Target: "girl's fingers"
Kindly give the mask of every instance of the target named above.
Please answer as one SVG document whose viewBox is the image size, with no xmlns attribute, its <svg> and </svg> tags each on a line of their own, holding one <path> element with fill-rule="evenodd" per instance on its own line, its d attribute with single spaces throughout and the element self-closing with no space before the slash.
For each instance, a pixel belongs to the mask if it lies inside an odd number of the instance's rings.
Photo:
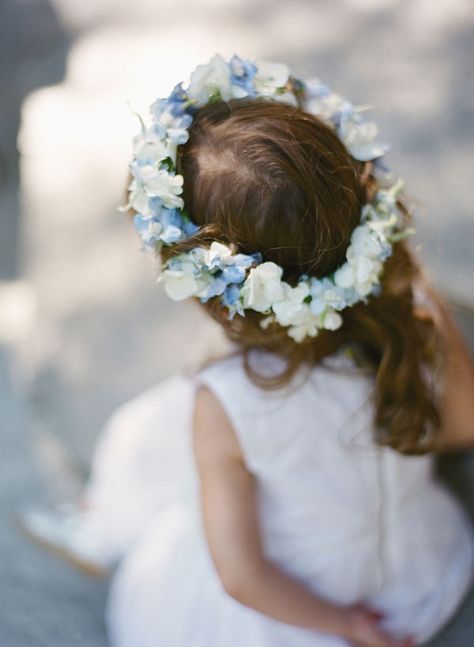
<svg viewBox="0 0 474 647">
<path fill-rule="evenodd" d="M 380 634 L 380 635 L 369 640 L 361 642 L 359 641 L 350 643 L 354 647 L 414 647 L 415 644 L 412 638 L 402 640 L 398 640 L 388 637 L 384 634 Z"/>
<path fill-rule="evenodd" d="M 414 647 L 415 643 L 412 637 L 409 637 L 402 640 L 394 640 L 392 639 L 388 644 L 387 642 L 387 647 Z"/>
<path fill-rule="evenodd" d="M 387 635 L 387 634 L 380 632 L 378 639 L 378 641 L 374 642 L 374 646 L 370 645 L 370 647 L 414 647 L 415 643 L 412 637 L 408 637 L 403 639 L 396 639 Z M 366 646 L 369 647 L 369 645 Z"/>
<path fill-rule="evenodd" d="M 381 612 L 376 610 L 370 609 L 367 612 L 368 616 L 372 619 L 378 622 L 382 621 L 385 617 L 385 615 Z"/>
</svg>

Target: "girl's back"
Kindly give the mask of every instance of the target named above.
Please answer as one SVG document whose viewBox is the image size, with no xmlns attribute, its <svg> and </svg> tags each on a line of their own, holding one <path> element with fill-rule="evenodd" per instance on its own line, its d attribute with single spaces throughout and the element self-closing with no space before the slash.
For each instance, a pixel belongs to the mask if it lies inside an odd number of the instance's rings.
<svg viewBox="0 0 474 647">
<path fill-rule="evenodd" d="M 282 391 L 264 391 L 249 380 L 239 356 L 215 363 L 204 371 L 201 377 L 223 404 L 240 442 L 248 469 L 257 477 L 260 516 L 267 554 L 289 572 L 303 580 L 318 594 L 350 604 L 363 599 L 390 613 L 393 629 L 426 638 L 437 630 L 453 612 L 470 583 L 473 564 L 472 537 L 468 523 L 458 505 L 434 479 L 432 455 L 405 456 L 391 449 L 374 445 L 373 376 L 365 370 L 356 367 L 350 358 L 340 353 L 329 357 L 306 376 L 304 368 Z M 281 360 L 274 356 L 262 354 L 256 358 L 261 368 L 263 361 L 267 372 L 281 366 Z"/>
<path fill-rule="evenodd" d="M 300 370 L 286 387 L 271 391 L 259 388 L 247 377 L 242 356 L 237 354 L 208 365 L 194 377 L 170 381 L 129 406 L 137 420 L 141 408 L 146 412 L 146 427 L 167 438 L 152 461 L 157 474 L 168 469 L 169 459 L 176 453 L 190 457 L 174 472 L 175 493 L 156 507 L 156 517 L 116 577 L 109 607 L 109 618 L 114 644 L 128 646 L 139 636 L 141 647 L 156 645 L 155 636 L 162 636 L 162 645 L 206 644 L 227 647 L 245 644 L 337 647 L 347 643 L 309 630 L 292 628 L 234 602 L 222 587 L 207 546 L 201 520 L 199 482 L 192 455 L 192 417 L 196 388 L 207 386 L 223 406 L 238 440 L 247 469 L 255 479 L 261 536 L 266 557 L 313 592 L 339 604 L 352 605 L 362 600 L 387 615 L 386 628 L 395 634 L 412 634 L 422 641 L 435 634 L 456 609 L 470 584 L 474 558 L 470 527 L 457 503 L 432 477 L 432 456 L 407 456 L 373 443 L 373 375 L 356 366 L 349 357 L 339 352 L 308 372 Z M 252 363 L 268 377 L 282 369 L 280 357 L 258 351 L 252 355 Z M 148 479 L 150 491 L 159 488 Z"/>
</svg>

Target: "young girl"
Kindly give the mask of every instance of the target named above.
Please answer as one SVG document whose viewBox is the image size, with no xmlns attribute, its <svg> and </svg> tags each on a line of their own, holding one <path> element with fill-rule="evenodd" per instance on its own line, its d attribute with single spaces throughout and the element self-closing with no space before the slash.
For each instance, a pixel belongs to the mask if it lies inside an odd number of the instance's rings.
<svg viewBox="0 0 474 647">
<path fill-rule="evenodd" d="M 474 556 L 473 538 L 463 511 L 432 475 L 433 452 L 474 446 L 474 369 L 460 336 L 436 293 L 428 287 L 405 241 L 409 216 L 401 195 L 401 183 L 388 175 L 381 161 L 386 148 L 377 142 L 375 124 L 364 122 L 359 110 L 318 82 L 296 81 L 283 65 L 217 57 L 194 71 L 187 89 L 178 84 L 169 97 L 152 105 L 153 125 L 135 138 L 129 204 L 145 246 L 161 255 L 161 280 L 172 299 L 197 298 L 232 340 L 231 352 L 193 375 L 173 377 L 121 408 L 112 418 L 98 448 L 84 507 L 65 519 L 32 514 L 22 520 L 29 534 L 88 570 L 99 570 L 121 558 L 108 605 L 108 624 L 113 647 L 399 647 L 426 642 L 452 617 L 471 584 Z"/>
</svg>

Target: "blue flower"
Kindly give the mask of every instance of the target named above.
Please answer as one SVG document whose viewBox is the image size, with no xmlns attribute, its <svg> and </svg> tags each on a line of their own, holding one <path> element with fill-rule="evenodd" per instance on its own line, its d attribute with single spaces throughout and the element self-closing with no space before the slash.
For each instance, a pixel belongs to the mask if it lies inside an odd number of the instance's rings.
<svg viewBox="0 0 474 647">
<path fill-rule="evenodd" d="M 161 208 L 160 220 L 163 226 L 169 226 L 173 225 L 181 229 L 183 224 L 183 220 L 181 214 L 178 209 L 173 209 Z"/>
<path fill-rule="evenodd" d="M 218 276 L 213 276 L 206 289 L 205 294 L 201 296 L 201 302 L 204 303 L 208 301 L 211 298 L 222 294 L 226 288 L 226 284 L 221 275 L 216 275 Z"/>
<path fill-rule="evenodd" d="M 184 144 L 188 141 L 189 135 L 188 131 L 184 128 L 174 127 L 176 128 L 168 128 L 166 132 L 168 138 L 171 143 L 178 145 Z"/>
<path fill-rule="evenodd" d="M 167 237 L 161 239 L 165 242 L 173 242 L 182 238 L 187 238 L 192 236 L 199 230 L 198 226 L 188 219 L 183 217 L 183 214 L 177 209 L 168 209 L 164 207 L 160 198 L 156 196 L 149 198 L 149 207 L 152 213 L 165 229 L 167 227 L 179 228 L 180 232 L 180 236 L 176 238 L 176 232 L 172 229 L 164 235 Z M 170 241 L 168 240 L 171 235 L 174 240 Z"/>
<path fill-rule="evenodd" d="M 177 241 L 181 238 L 181 230 L 174 226 L 170 225 L 170 226 L 165 227 L 160 235 L 160 240 L 167 244 L 171 244 Z"/>
<path fill-rule="evenodd" d="M 182 236 L 182 231 L 183 221 L 178 209 L 169 209 L 163 208 L 161 212 L 160 222 L 162 227 L 162 231 L 159 238 L 166 244 L 170 244 L 179 240 Z"/>
<path fill-rule="evenodd" d="M 350 120 L 356 122 L 360 122 L 360 116 L 355 112 L 353 104 L 346 100 L 342 100 L 337 110 L 334 111 L 330 118 L 335 127 L 339 131 L 343 129 L 346 123 Z"/>
<path fill-rule="evenodd" d="M 308 98 L 320 98 L 329 96 L 331 93 L 330 89 L 325 85 L 317 78 L 314 78 L 304 82 L 305 93 Z"/>
<path fill-rule="evenodd" d="M 152 215 L 159 216 L 161 215 L 161 213 L 163 206 L 162 202 L 160 197 L 156 196 L 154 196 L 149 198 L 148 203 L 150 210 L 152 213 Z"/>
<path fill-rule="evenodd" d="M 150 216 L 144 216 L 138 213 L 134 219 L 135 228 L 140 235 L 144 243 L 145 247 L 153 249 L 157 243 L 161 241 L 167 244 L 171 244 L 182 238 L 182 217 L 177 209 L 170 209 L 162 208 Z"/>
<path fill-rule="evenodd" d="M 250 61 L 242 59 L 238 56 L 234 54 L 229 63 L 231 74 L 231 83 L 236 86 L 243 88 L 248 96 L 253 97 L 256 95 L 253 83 L 253 79 L 257 71 L 257 66 Z"/>
<path fill-rule="evenodd" d="M 239 299 L 240 295 L 240 288 L 235 285 L 228 285 L 225 290 L 222 296 L 222 300 L 224 304 L 228 307 L 235 305 Z"/>
<path fill-rule="evenodd" d="M 157 122 L 163 113 L 169 113 L 174 117 L 184 117 L 186 112 L 188 99 L 187 93 L 182 89 L 182 83 L 178 83 L 173 89 L 170 95 L 166 98 L 157 99 L 151 106 L 151 111 Z"/>
<path fill-rule="evenodd" d="M 143 241 L 145 249 L 154 249 L 159 240 L 159 238 L 161 231 L 161 225 L 155 216 L 144 216 L 140 214 L 136 214 L 134 218 L 134 226 Z"/>
<path fill-rule="evenodd" d="M 194 223 L 192 221 L 183 219 L 183 232 L 186 238 L 193 236 L 199 229 L 199 226 L 198 226 Z"/>
<path fill-rule="evenodd" d="M 240 283 L 244 280 L 246 275 L 246 271 L 244 267 L 236 265 L 229 265 L 224 267 L 222 271 L 223 278 L 227 284 L 234 283 Z"/>
<path fill-rule="evenodd" d="M 154 126 L 159 137 L 163 138 L 166 136 L 171 143 L 178 145 L 186 143 L 188 136 L 187 130 L 193 121 L 192 108 L 189 103 L 189 98 L 187 94 L 183 89 L 181 82 L 173 90 L 168 98 L 163 99 L 159 99 L 152 104 L 151 111 L 155 121 Z"/>
<path fill-rule="evenodd" d="M 242 304 L 240 298 L 240 288 L 236 285 L 228 285 L 225 289 L 221 297 L 221 301 L 222 305 L 228 308 L 229 312 L 229 319 L 231 319 L 237 314 L 244 316 L 244 312 Z"/>
<path fill-rule="evenodd" d="M 233 257 L 234 263 L 242 267 L 247 268 L 254 264 L 258 264 L 262 262 L 262 254 L 258 252 L 250 255 L 243 254 L 241 253 L 237 254 Z"/>
</svg>

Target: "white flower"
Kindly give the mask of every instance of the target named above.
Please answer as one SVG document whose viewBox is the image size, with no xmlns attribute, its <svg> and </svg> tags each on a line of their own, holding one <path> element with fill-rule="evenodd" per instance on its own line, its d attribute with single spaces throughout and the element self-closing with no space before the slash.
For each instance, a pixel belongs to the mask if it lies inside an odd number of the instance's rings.
<svg viewBox="0 0 474 647">
<path fill-rule="evenodd" d="M 274 96 L 277 89 L 282 88 L 287 84 L 289 77 L 289 70 L 287 66 L 283 64 L 267 62 L 262 61 L 257 63 L 257 71 L 254 78 L 254 86 L 257 93 L 264 96 Z"/>
<path fill-rule="evenodd" d="M 316 96 L 309 96 L 305 102 L 305 110 L 319 117 L 324 121 L 331 122 L 334 115 L 339 113 L 342 114 L 346 114 L 352 112 L 352 104 L 336 93 L 331 93 L 327 94 L 321 93 Z"/>
<path fill-rule="evenodd" d="M 275 318 L 273 314 L 271 314 L 266 317 L 260 321 L 260 325 L 262 329 L 266 330 L 271 324 L 275 322 Z"/>
<path fill-rule="evenodd" d="M 405 183 L 400 179 L 387 189 L 381 189 L 376 193 L 377 207 L 377 212 L 380 218 L 380 214 L 387 216 L 396 216 L 398 212 L 396 203 L 399 199 Z"/>
<path fill-rule="evenodd" d="M 286 283 L 282 283 L 283 291 L 284 295 L 282 299 L 273 304 L 272 308 L 275 314 L 276 319 L 280 325 L 287 326 L 298 323 L 307 316 L 308 305 L 303 301 L 309 295 L 309 289 L 306 283 L 301 283 L 296 287 L 293 288 Z"/>
<path fill-rule="evenodd" d="M 308 98 L 312 98 L 319 97 L 317 98 L 325 97 L 329 96 L 331 93 L 328 87 L 322 83 L 320 79 L 315 77 L 309 78 L 311 79 L 306 79 L 304 84 L 305 88 L 305 96 Z"/>
<path fill-rule="evenodd" d="M 232 250 L 227 246 L 223 244 L 216 241 L 213 241 L 210 246 L 208 251 L 207 249 L 205 264 L 211 267 L 216 263 L 223 262 L 225 265 L 225 260 L 230 261 L 232 254 Z"/>
<path fill-rule="evenodd" d="M 151 215 L 152 212 L 149 205 L 149 198 L 158 197 L 166 208 L 176 208 L 181 209 L 184 205 L 182 198 L 178 196 L 182 193 L 183 176 L 179 175 L 171 175 L 167 170 L 159 170 L 154 166 L 150 164 L 146 164 L 142 166 L 135 166 L 133 170 L 134 174 L 134 178 L 129 188 L 131 193 L 130 198 L 130 204 L 133 209 L 143 215 Z"/>
<path fill-rule="evenodd" d="M 306 309 L 305 316 L 300 318 L 298 322 L 289 327 L 288 331 L 288 335 L 294 339 L 298 343 L 302 342 L 307 336 L 312 337 L 316 337 L 321 327 L 321 318 L 313 315 L 305 303 Z"/>
<path fill-rule="evenodd" d="M 375 141 L 378 134 L 378 128 L 376 124 L 372 122 L 359 122 L 355 119 L 348 118 L 342 121 L 340 131 L 340 137 L 352 156 L 356 159 L 362 161 L 369 161 L 382 156 L 387 152 L 388 146 Z"/>
<path fill-rule="evenodd" d="M 148 223 L 146 228 L 142 230 L 141 235 L 143 241 L 145 245 L 149 245 L 159 240 L 160 236 L 162 232 L 163 228 L 161 223 L 150 219 Z"/>
<path fill-rule="evenodd" d="M 149 216 L 152 215 L 152 210 L 150 209 L 148 196 L 143 185 L 138 184 L 134 178 L 128 188 L 130 192 L 128 205 L 122 208 L 125 210 L 132 209 L 145 216 Z"/>
<path fill-rule="evenodd" d="M 354 287 L 358 294 L 363 297 L 367 296 L 372 290 L 373 286 L 378 282 L 378 276 L 382 266 L 380 261 L 360 257 L 354 262 L 353 266 L 356 280 L 355 279 Z"/>
<path fill-rule="evenodd" d="M 354 230 L 347 253 L 348 260 L 334 273 L 334 282 L 337 287 L 348 289 L 352 288 L 356 290 L 357 294 L 362 297 L 367 296 L 372 290 L 374 284 L 378 282 L 378 277 L 382 267 L 382 263 L 379 259 L 383 250 L 370 232 L 366 226 L 359 226 Z"/>
<path fill-rule="evenodd" d="M 310 305 L 310 308 L 314 315 L 318 315 L 322 314 L 328 306 L 335 309 L 342 309 L 345 305 L 345 299 L 344 288 L 335 284 L 332 280 L 327 277 L 320 279 L 312 278 L 310 286 L 311 284 L 310 290 L 312 298 Z"/>
<path fill-rule="evenodd" d="M 244 308 L 249 308 L 259 312 L 266 312 L 271 308 L 272 304 L 282 299 L 284 295 L 281 279 L 283 271 L 281 267 L 272 262 L 265 262 L 251 269 L 247 278 L 242 287 L 241 292 Z"/>
<path fill-rule="evenodd" d="M 193 296 L 205 296 L 210 283 L 212 283 L 213 278 L 211 274 L 203 271 L 195 257 L 190 257 L 188 254 L 184 253 L 172 259 L 161 274 L 158 280 L 163 283 L 166 292 L 171 299 L 178 301 L 184 300 Z"/>
<path fill-rule="evenodd" d="M 202 106 L 207 103 L 211 94 L 216 91 L 220 93 L 221 98 L 226 102 L 233 97 L 233 91 L 230 78 L 231 73 L 229 66 L 219 54 L 216 54 L 208 64 L 198 66 L 191 75 L 190 85 L 187 91 L 189 98 L 196 100 L 198 106 Z"/>
<path fill-rule="evenodd" d="M 158 135 L 153 127 L 151 128 L 142 130 L 140 134 L 136 135 L 133 139 L 133 151 L 135 159 L 140 162 L 147 162 L 158 163 L 169 157 L 175 161 L 176 147 L 170 148 L 164 142 Z"/>
<path fill-rule="evenodd" d="M 339 328 L 342 324 L 342 316 L 333 310 L 328 310 L 323 317 L 323 327 L 328 330 L 335 330 Z"/>
<path fill-rule="evenodd" d="M 353 266 L 355 273 L 357 283 L 364 283 L 368 281 L 374 273 L 375 268 L 372 259 L 362 256 L 360 256 L 354 259 Z"/>
<path fill-rule="evenodd" d="M 335 284 L 339 287 L 344 288 L 350 288 L 354 286 L 355 282 L 355 274 L 353 269 L 351 265 L 346 262 L 335 272 L 334 277 Z"/>
<path fill-rule="evenodd" d="M 201 287 L 195 277 L 195 264 L 191 261 L 182 261 L 176 269 L 165 269 L 159 277 L 159 281 L 163 283 L 166 292 L 169 297 L 176 301 L 184 300 L 196 294 Z"/>
<path fill-rule="evenodd" d="M 285 92 L 281 94 L 274 94 L 272 98 L 275 101 L 280 102 L 298 107 L 298 101 L 295 95 L 291 92 Z"/>
<path fill-rule="evenodd" d="M 317 335 L 322 322 L 321 317 L 314 314 L 305 300 L 310 292 L 307 282 L 301 282 L 298 286 L 293 288 L 287 284 L 283 282 L 284 294 L 283 299 L 273 304 L 272 308 L 275 315 L 275 319 L 281 326 L 288 327 L 288 335 L 299 343 L 307 336 L 314 337 Z"/>
<path fill-rule="evenodd" d="M 370 258 L 376 258 L 381 254 L 382 249 L 380 244 L 376 237 L 371 233 L 370 228 L 366 225 L 359 225 L 354 230 L 351 236 L 351 242 L 347 252 L 347 258 L 350 259 L 356 256 L 366 256 Z"/>
<path fill-rule="evenodd" d="M 204 268 L 208 271 L 232 263 L 234 259 L 231 248 L 217 241 L 213 241 L 209 248 L 201 247 L 195 247 L 189 252 L 196 267 Z"/>
</svg>

